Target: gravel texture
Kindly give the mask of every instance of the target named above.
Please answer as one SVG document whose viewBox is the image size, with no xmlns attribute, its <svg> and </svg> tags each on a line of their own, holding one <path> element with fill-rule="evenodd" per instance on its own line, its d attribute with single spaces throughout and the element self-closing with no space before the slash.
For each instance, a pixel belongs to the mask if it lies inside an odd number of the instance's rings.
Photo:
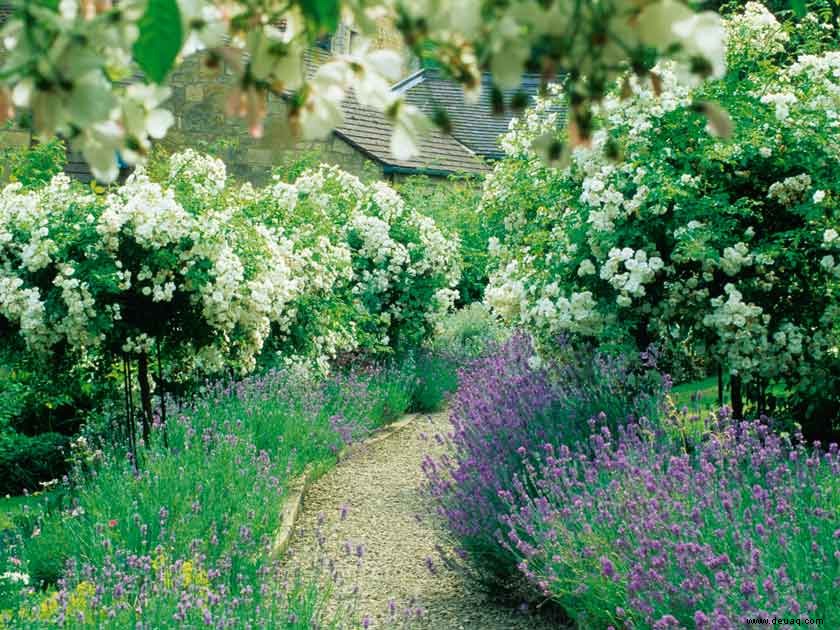
<svg viewBox="0 0 840 630">
<path fill-rule="evenodd" d="M 337 560 L 341 573 L 354 575 L 360 591 L 360 613 L 370 613 L 373 629 L 395 627 L 387 618 L 388 603 L 393 597 L 400 611 L 410 602 L 426 611 L 422 618 L 412 624 L 410 628 L 444 630 L 544 630 L 562 627 L 489 601 L 473 582 L 441 564 L 436 545 L 444 545 L 445 538 L 426 500 L 419 491 L 423 478 L 420 463 L 426 453 L 441 453 L 443 448 L 434 439 L 435 433 L 447 433 L 450 427 L 446 413 L 420 416 L 393 435 L 355 452 L 307 490 L 290 551 L 300 559 L 314 558 L 319 552 L 311 532 L 323 521 L 327 553 Z M 365 547 L 360 568 L 354 553 L 349 556 L 342 550 L 347 540 Z M 433 560 L 434 575 L 427 567 L 427 557 Z M 348 508 L 342 521 L 340 515 L 344 506 Z"/>
</svg>

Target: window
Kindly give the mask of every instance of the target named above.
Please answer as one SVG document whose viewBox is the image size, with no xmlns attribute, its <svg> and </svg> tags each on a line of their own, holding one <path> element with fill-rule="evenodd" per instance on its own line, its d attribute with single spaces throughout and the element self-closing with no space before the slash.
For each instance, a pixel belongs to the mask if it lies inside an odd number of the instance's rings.
<svg viewBox="0 0 840 630">
<path fill-rule="evenodd" d="M 315 43 L 315 46 L 320 49 L 325 51 L 330 52 L 332 48 L 332 35 L 325 35 L 325 36 L 318 38 Z"/>
</svg>

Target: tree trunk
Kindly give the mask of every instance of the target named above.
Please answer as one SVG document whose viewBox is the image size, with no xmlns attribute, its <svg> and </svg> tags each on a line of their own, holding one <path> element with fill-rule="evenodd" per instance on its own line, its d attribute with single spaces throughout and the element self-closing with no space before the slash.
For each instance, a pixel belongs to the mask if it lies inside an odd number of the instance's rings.
<svg viewBox="0 0 840 630">
<path fill-rule="evenodd" d="M 131 367 L 130 360 L 126 353 L 123 353 L 123 369 L 126 419 L 126 429 L 129 446 L 133 459 L 133 463 L 136 468 L 137 463 L 137 454 L 135 428 L 135 420 L 133 408 L 131 374 Z"/>
<path fill-rule="evenodd" d="M 733 415 L 734 419 L 743 419 L 743 410 L 742 387 L 741 379 L 739 375 L 733 374 L 730 377 L 731 398 Z"/>
<path fill-rule="evenodd" d="M 168 438 L 166 420 L 166 409 L 165 390 L 163 376 L 160 342 L 158 338 L 156 346 L 158 375 L 158 390 L 161 408 L 161 422 L 165 447 L 168 448 Z"/>
<path fill-rule="evenodd" d="M 151 426 L 153 416 L 151 394 L 149 382 L 149 373 L 148 356 L 144 350 L 138 357 L 138 376 L 141 399 L 143 437 L 144 443 L 148 446 L 150 442 Z"/>
</svg>

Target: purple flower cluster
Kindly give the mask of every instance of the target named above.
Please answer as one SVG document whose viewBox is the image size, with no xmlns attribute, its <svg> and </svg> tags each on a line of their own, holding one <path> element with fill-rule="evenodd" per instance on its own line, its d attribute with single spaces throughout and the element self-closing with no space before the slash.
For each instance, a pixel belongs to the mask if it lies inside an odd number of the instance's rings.
<svg viewBox="0 0 840 630">
<path fill-rule="evenodd" d="M 499 544 L 501 517 L 508 513 L 508 505 L 498 497 L 500 491 L 511 489 L 515 480 L 523 471 L 522 456 L 546 442 L 572 444 L 585 439 L 589 432 L 589 418 L 604 410 L 623 423 L 635 417 L 657 415 L 664 381 L 649 365 L 633 366 L 627 361 L 596 353 L 574 352 L 566 343 L 561 348 L 564 360 L 553 361 L 539 369 L 531 368 L 535 352 L 529 337 L 517 333 L 495 353 L 471 363 L 459 373 L 459 388 L 452 401 L 452 453 L 439 459 L 426 458 L 423 465 L 429 492 L 436 502 L 438 511 L 455 540 L 460 555 L 470 560 L 469 566 L 478 570 L 477 576 L 495 587 L 504 587 L 517 572 L 515 559 Z"/>
<path fill-rule="evenodd" d="M 534 590 L 562 605 L 582 627 L 741 628 L 747 619 L 824 618 L 827 627 L 840 627 L 837 594 L 840 590 L 840 460 L 836 444 L 825 451 L 775 435 L 764 422 L 734 422 L 725 417 L 711 429 L 706 439 L 686 452 L 643 421 L 612 432 L 601 418 L 587 444 L 574 447 L 547 442 L 523 456 L 524 473 L 498 494 L 507 506 L 502 543 Z"/>
</svg>

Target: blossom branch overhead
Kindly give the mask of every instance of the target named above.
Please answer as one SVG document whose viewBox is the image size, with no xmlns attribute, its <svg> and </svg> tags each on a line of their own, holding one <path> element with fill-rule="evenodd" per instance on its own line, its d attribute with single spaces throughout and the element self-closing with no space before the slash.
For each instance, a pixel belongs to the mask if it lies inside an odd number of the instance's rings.
<svg viewBox="0 0 840 630">
<path fill-rule="evenodd" d="M 236 75 L 235 87 L 228 98 L 229 114 L 244 117 L 251 135 L 260 136 L 270 94 L 288 99 L 289 135 L 310 139 L 324 137 L 343 121 L 342 103 L 351 90 L 362 105 L 381 111 L 393 124 L 392 152 L 399 158 L 415 156 L 419 138 L 432 124 L 390 87 L 403 76 L 403 56 L 395 51 L 374 49 L 370 44 L 384 19 L 395 26 L 409 52 L 434 61 L 463 87 L 468 98 L 479 96 L 482 72 L 490 72 L 498 89 L 516 89 L 524 72 L 540 74 L 546 84 L 562 75 L 569 98 L 571 131 L 566 144 L 588 141 L 591 105 L 601 101 L 612 81 L 628 71 L 655 83 L 651 70 L 662 56 L 674 60 L 689 82 L 723 75 L 725 35 L 719 16 L 711 12 L 696 13 L 678 0 L 557 0 L 550 2 L 523 0 L 502 5 L 488 0 L 238 0 L 59 0 L 38 0 L 18 3 L 1 36 L 6 53 L 0 75 L 0 117 L 6 119 L 28 111 L 34 131 L 41 136 L 61 135 L 82 153 L 99 180 L 114 181 L 119 163 L 142 164 L 154 140 L 164 137 L 175 120 L 164 104 L 171 93 L 165 83 L 172 70 L 187 57 L 203 51 L 208 65 L 226 64 Z M 303 53 L 321 37 L 335 32 L 340 23 L 351 24 L 361 43 L 350 53 L 334 56 L 310 77 L 304 72 Z"/>
</svg>

